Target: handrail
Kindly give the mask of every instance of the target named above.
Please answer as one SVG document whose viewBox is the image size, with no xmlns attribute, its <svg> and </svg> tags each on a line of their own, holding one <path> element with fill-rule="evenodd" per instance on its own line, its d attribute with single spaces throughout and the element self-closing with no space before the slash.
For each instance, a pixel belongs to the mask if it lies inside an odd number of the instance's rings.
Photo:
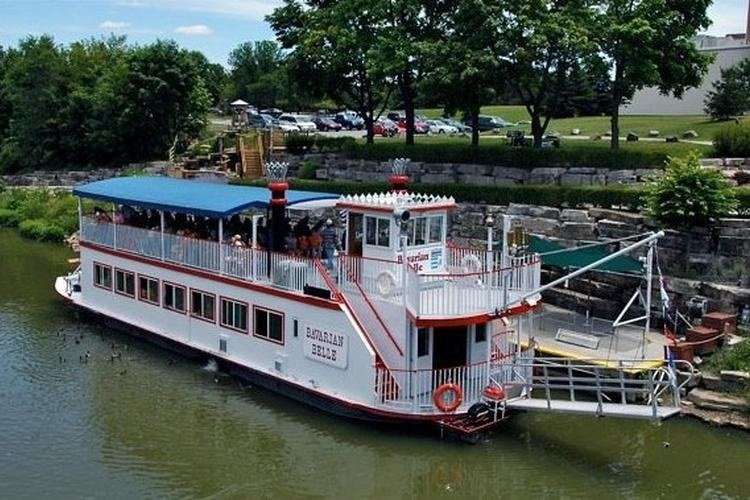
<svg viewBox="0 0 750 500">
<path fill-rule="evenodd" d="M 400 356 L 404 355 L 403 351 L 396 340 L 388 327 L 372 303 L 367 294 L 358 281 L 356 276 L 352 274 L 348 265 L 340 266 L 347 275 L 348 280 L 347 281 L 354 284 L 368 306 L 375 316 L 380 325 L 382 326 L 386 334 L 395 347 Z"/>
</svg>

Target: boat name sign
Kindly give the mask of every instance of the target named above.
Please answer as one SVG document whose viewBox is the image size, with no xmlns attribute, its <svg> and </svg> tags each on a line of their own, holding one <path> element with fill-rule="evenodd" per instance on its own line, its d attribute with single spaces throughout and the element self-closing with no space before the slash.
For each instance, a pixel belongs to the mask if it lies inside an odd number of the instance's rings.
<svg viewBox="0 0 750 500">
<path fill-rule="evenodd" d="M 306 324 L 304 338 L 304 354 L 309 359 L 343 369 L 347 368 L 348 348 L 347 337 L 341 334 L 332 332 L 325 329 Z"/>
</svg>

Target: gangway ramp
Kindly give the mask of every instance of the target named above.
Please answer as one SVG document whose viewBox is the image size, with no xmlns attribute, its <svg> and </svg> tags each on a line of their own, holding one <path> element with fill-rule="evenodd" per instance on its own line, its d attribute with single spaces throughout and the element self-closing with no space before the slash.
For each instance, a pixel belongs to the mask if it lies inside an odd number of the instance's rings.
<svg viewBox="0 0 750 500">
<path fill-rule="evenodd" d="M 508 409 L 530 411 L 544 411 L 552 413 L 562 413 L 608 417 L 661 420 L 671 417 L 680 413 L 680 409 L 676 407 L 652 406 L 630 404 L 604 403 L 593 402 L 573 401 L 537 399 L 521 399 L 507 402 Z"/>
<path fill-rule="evenodd" d="M 595 360 L 582 361 L 575 359 L 547 358 L 520 358 L 512 362 L 496 364 L 491 375 L 491 382 L 503 387 L 509 394 L 516 393 L 524 396 L 508 399 L 506 404 L 509 409 L 626 418 L 662 420 L 680 413 L 680 393 L 695 372 L 690 364 L 681 361 L 670 364 L 655 361 L 655 366 L 634 371 L 633 365 L 643 360 L 619 360 L 615 366 L 603 365 Z M 678 378 L 677 363 L 683 364 L 681 373 L 690 374 L 681 383 Z"/>
</svg>

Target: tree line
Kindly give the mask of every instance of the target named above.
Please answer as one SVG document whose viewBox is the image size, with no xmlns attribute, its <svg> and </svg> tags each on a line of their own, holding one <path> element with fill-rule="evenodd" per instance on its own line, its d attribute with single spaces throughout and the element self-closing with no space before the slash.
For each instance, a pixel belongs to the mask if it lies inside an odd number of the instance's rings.
<svg viewBox="0 0 750 500">
<path fill-rule="evenodd" d="M 414 144 L 414 113 L 419 93 L 429 93 L 450 112 L 462 111 L 474 121 L 473 145 L 478 144 L 477 119 L 481 105 L 491 103 L 499 92 L 512 91 L 513 96 L 528 110 L 535 147 L 540 147 L 549 122 L 574 101 L 581 91 L 597 93 L 597 102 L 605 102 L 611 119 L 611 147 L 619 147 L 619 107 L 639 89 L 650 85 L 680 97 L 686 88 L 700 84 L 710 59 L 698 52 L 692 38 L 711 24 L 706 13 L 710 0 L 340 0 L 287 0 L 267 18 L 283 48 L 289 51 L 288 63 L 295 80 L 312 95 L 325 95 L 360 112 L 369 128 L 397 92 L 406 114 L 406 144 Z"/>
<path fill-rule="evenodd" d="M 75 42 L 66 47 L 56 44 L 51 36 L 44 36 L 22 39 L 16 48 L 0 49 L 0 170 L 8 172 L 34 168 L 55 168 L 106 165 L 164 157 L 173 142 L 195 137 L 205 126 L 206 112 L 218 95 L 210 75 L 224 69 L 212 64 L 200 53 L 183 50 L 173 41 L 159 41 L 144 46 L 128 45 L 122 37 Z"/>
</svg>

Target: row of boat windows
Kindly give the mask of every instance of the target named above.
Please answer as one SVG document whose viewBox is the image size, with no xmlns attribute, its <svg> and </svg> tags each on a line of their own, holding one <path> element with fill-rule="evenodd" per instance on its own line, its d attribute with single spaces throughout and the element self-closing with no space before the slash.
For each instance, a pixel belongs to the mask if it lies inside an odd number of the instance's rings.
<svg viewBox="0 0 750 500">
<path fill-rule="evenodd" d="M 443 237 L 444 215 L 431 215 L 414 217 L 408 221 L 405 230 L 405 234 L 407 237 L 407 245 L 412 246 L 416 246 L 442 242 Z M 386 217 L 368 216 L 364 219 L 365 227 L 365 242 L 367 245 L 387 247 L 391 247 L 390 236 L 390 230 L 391 218 Z"/>
<path fill-rule="evenodd" d="M 188 301 L 190 316 L 212 323 L 216 323 L 216 295 L 196 289 L 189 289 L 189 295 L 185 286 L 169 282 L 159 280 L 145 275 L 137 275 L 133 272 L 117 268 L 95 262 L 94 266 L 93 281 L 95 286 L 129 297 L 148 303 L 179 313 L 186 314 L 188 310 Z M 284 345 L 284 314 L 253 305 L 253 336 Z M 219 324 L 223 327 L 246 334 L 248 333 L 249 305 L 245 302 L 225 297 L 219 297 Z"/>
</svg>

